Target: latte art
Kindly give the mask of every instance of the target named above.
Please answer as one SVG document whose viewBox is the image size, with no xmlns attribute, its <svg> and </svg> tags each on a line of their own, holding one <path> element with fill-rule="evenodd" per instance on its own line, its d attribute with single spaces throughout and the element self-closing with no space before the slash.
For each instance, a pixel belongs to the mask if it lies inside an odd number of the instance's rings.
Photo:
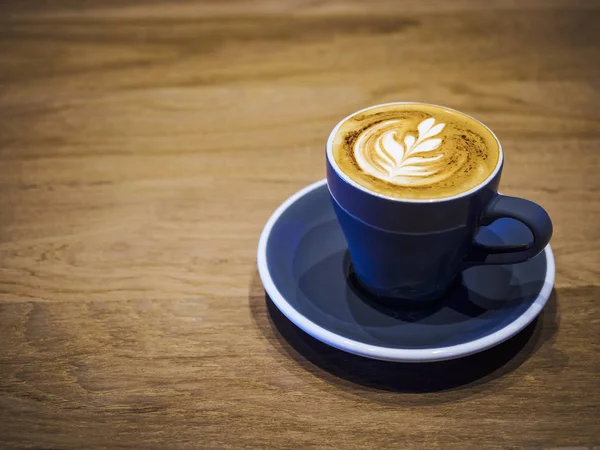
<svg viewBox="0 0 600 450">
<path fill-rule="evenodd" d="M 378 178 L 400 186 L 412 186 L 432 184 L 449 177 L 459 168 L 455 165 L 448 165 L 442 160 L 448 157 L 440 149 L 442 139 L 437 137 L 445 127 L 444 123 L 435 123 L 435 118 L 428 118 L 419 123 L 414 133 L 401 134 L 401 120 L 393 120 L 382 122 L 366 130 L 356 141 L 354 145 L 354 156 L 359 167 L 366 173 Z"/>
<path fill-rule="evenodd" d="M 342 122 L 335 131 L 332 144 L 333 157 L 340 169 L 354 181 L 378 193 L 399 198 L 440 198 L 452 196 L 468 190 L 485 180 L 494 171 L 499 159 L 499 145 L 494 135 L 481 123 L 459 112 L 434 105 L 397 103 L 384 105 L 361 111 Z"/>
</svg>

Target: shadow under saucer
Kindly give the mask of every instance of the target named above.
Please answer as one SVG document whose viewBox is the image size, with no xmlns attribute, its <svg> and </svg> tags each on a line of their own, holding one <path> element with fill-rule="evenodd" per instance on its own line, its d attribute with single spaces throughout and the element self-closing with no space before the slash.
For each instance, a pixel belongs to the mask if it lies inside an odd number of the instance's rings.
<svg viewBox="0 0 600 450">
<path fill-rule="evenodd" d="M 278 349 L 304 367 L 307 361 L 320 369 L 320 376 L 324 377 L 328 382 L 339 385 L 343 381 L 378 390 L 406 393 L 426 393 L 462 389 L 486 383 L 514 371 L 554 335 L 557 329 L 557 305 L 556 292 L 553 291 L 542 315 L 520 332 L 506 341 L 487 350 L 461 358 L 437 362 L 417 363 L 390 362 L 365 358 L 336 349 L 312 337 L 297 327 L 282 314 L 266 294 L 261 299 L 257 295 L 254 306 L 254 315 L 265 309 L 271 328 L 280 342 Z M 271 330 L 264 329 L 262 334 L 272 334 Z"/>
<path fill-rule="evenodd" d="M 308 187 L 286 202 L 269 221 L 259 243 L 259 271 L 266 290 L 279 310 L 295 324 L 314 337 L 332 346 L 347 352 L 382 360 L 412 362 L 438 361 L 466 356 L 492 347 L 515 335 L 533 321 L 549 298 L 554 278 L 554 265 L 550 248 L 525 263 L 501 266 L 476 266 L 463 271 L 451 290 L 438 302 L 421 309 L 405 309 L 376 301 L 358 287 L 352 277 L 346 242 L 335 216 L 326 186 L 321 182 Z M 488 227 L 483 227 L 477 237 L 478 242 L 487 244 L 530 242 L 531 234 L 525 225 L 510 219 L 500 219 Z"/>
</svg>

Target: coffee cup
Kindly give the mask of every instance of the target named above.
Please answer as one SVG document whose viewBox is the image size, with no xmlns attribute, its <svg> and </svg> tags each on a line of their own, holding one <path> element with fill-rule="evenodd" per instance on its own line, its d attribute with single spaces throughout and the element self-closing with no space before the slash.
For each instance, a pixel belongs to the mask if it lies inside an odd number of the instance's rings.
<svg viewBox="0 0 600 450">
<path fill-rule="evenodd" d="M 476 265 L 520 263 L 535 257 L 547 246 L 552 234 L 552 223 L 546 211 L 535 203 L 525 199 L 501 195 L 498 190 L 504 159 L 502 147 L 496 135 L 486 126 L 474 118 L 453 109 L 424 103 L 397 102 L 373 106 L 351 114 L 338 123 L 329 136 L 326 149 L 327 183 L 335 212 L 347 242 L 353 271 L 360 285 L 375 298 L 403 306 L 424 305 L 441 298 L 462 271 Z M 530 242 L 503 244 L 492 246 L 479 244 L 475 237 L 481 227 L 489 225 L 500 218 L 512 218 L 529 227 L 533 238 Z"/>
</svg>

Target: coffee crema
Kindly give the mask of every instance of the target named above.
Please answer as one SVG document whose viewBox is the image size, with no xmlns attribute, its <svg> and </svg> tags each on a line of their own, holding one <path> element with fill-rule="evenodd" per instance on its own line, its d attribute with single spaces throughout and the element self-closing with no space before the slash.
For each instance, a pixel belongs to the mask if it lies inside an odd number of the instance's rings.
<svg viewBox="0 0 600 450">
<path fill-rule="evenodd" d="M 332 156 L 339 169 L 355 182 L 373 192 L 395 198 L 418 199 L 438 199 L 454 196 L 470 190 L 483 182 L 495 171 L 500 155 L 499 143 L 490 130 L 478 121 L 462 113 L 439 106 L 424 104 L 397 103 L 377 106 L 354 114 L 340 124 L 332 139 Z"/>
</svg>

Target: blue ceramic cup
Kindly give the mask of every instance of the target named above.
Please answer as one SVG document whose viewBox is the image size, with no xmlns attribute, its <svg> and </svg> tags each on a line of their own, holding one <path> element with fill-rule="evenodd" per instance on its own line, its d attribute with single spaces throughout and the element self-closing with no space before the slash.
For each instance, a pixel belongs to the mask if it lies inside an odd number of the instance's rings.
<svg viewBox="0 0 600 450">
<path fill-rule="evenodd" d="M 371 191 L 354 181 L 339 168 L 334 159 L 332 151 L 333 138 L 341 124 L 357 113 L 353 113 L 338 124 L 330 134 L 327 144 L 327 181 L 334 209 L 346 239 L 354 272 L 360 284 L 376 297 L 403 305 L 417 306 L 440 298 L 460 272 L 474 265 L 521 263 L 536 256 L 547 246 L 552 234 L 552 223 L 546 211 L 536 203 L 523 199 L 501 195 L 497 192 L 503 165 L 503 151 L 497 137 L 489 130 L 498 142 L 499 156 L 497 165 L 488 178 L 474 188 L 452 197 L 430 200 L 413 200 L 393 198 Z M 488 225 L 500 218 L 511 218 L 520 221 L 530 229 L 533 239 L 529 242 L 484 246 L 474 241 L 480 227 Z"/>
</svg>

